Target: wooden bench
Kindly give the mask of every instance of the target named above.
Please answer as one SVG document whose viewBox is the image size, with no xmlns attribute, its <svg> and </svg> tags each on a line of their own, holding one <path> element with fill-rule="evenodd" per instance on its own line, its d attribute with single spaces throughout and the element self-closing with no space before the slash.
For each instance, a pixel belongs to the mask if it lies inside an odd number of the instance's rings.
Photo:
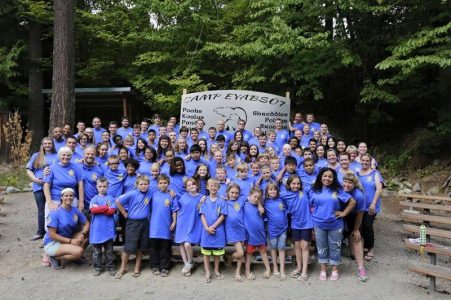
<svg viewBox="0 0 451 300">
<path fill-rule="evenodd" d="M 446 267 L 437 265 L 437 256 L 447 257 L 451 257 L 451 247 L 442 244 L 448 243 L 451 239 L 451 197 L 410 194 L 397 194 L 401 197 L 400 206 L 405 208 L 401 213 L 401 217 L 404 222 L 403 231 L 414 234 L 415 237 L 419 237 L 420 229 L 420 225 L 424 224 L 426 227 L 426 245 L 422 246 L 418 243 L 411 242 L 409 239 L 404 239 L 405 248 L 420 252 L 421 250 L 430 257 L 430 263 L 419 262 L 410 264 L 408 268 L 411 271 L 429 277 L 429 289 L 436 291 L 436 278 L 440 278 L 446 280 L 451 280 L 451 269 Z M 436 243 L 438 239 L 441 243 Z"/>
</svg>

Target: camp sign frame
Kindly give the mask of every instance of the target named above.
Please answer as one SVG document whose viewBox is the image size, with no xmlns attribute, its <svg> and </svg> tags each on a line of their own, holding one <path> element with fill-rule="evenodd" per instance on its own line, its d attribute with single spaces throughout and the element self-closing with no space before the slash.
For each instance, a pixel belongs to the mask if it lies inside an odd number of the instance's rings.
<svg viewBox="0 0 451 300">
<path fill-rule="evenodd" d="M 275 119 L 282 119 L 283 128 L 287 129 L 290 116 L 290 100 L 287 92 L 287 97 L 260 92 L 240 90 L 215 90 L 202 92 L 185 94 L 182 95 L 180 118 L 180 125 L 190 128 L 195 127 L 196 120 L 203 119 L 205 123 L 204 131 L 207 131 L 209 127 L 216 127 L 218 119 L 224 119 L 227 130 L 235 130 L 239 119 L 245 120 L 247 124 L 246 129 L 252 132 L 253 128 L 258 127 L 265 132 L 275 128 Z"/>
</svg>

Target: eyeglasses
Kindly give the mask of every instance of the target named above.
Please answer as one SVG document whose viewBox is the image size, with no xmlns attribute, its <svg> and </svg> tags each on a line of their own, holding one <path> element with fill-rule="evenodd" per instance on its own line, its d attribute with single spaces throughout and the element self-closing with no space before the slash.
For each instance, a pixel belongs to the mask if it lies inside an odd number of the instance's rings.
<svg viewBox="0 0 451 300">
<path fill-rule="evenodd" d="M 112 165 L 119 165 L 119 162 L 110 162 L 107 164 Z"/>
</svg>

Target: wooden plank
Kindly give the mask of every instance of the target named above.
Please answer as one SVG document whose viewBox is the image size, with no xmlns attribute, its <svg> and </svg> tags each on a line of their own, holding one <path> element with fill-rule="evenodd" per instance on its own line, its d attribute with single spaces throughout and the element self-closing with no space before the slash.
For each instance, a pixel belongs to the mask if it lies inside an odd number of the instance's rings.
<svg viewBox="0 0 451 300">
<path fill-rule="evenodd" d="M 451 197 L 441 196 L 434 196 L 418 194 L 409 194 L 397 193 L 397 197 L 416 199 L 431 200 L 439 200 L 444 201 L 451 202 Z"/>
<path fill-rule="evenodd" d="M 402 212 L 400 217 L 404 220 L 411 221 L 426 221 L 436 223 L 451 225 L 451 218 L 441 216 L 429 215 L 420 214 L 414 213 Z"/>
<path fill-rule="evenodd" d="M 451 231 L 447 230 L 438 229 L 429 227 L 427 227 L 427 235 L 428 235 L 436 237 L 440 237 L 444 238 L 451 239 Z M 403 224 L 403 230 L 405 231 L 419 234 L 420 231 L 420 227 L 412 224 Z"/>
<path fill-rule="evenodd" d="M 424 203 L 416 203 L 409 201 L 400 201 L 400 205 L 404 207 L 408 207 L 424 209 L 435 210 L 451 212 L 451 205 L 430 204 Z"/>
<path fill-rule="evenodd" d="M 441 245 L 432 243 L 429 243 L 428 245 L 424 247 L 424 252 L 429 253 L 433 253 L 442 256 L 451 256 L 451 248 L 446 246 Z M 405 242 L 405 246 L 409 249 L 420 251 L 420 245 L 416 243 L 411 243 L 407 238 L 403 241 Z"/>
<path fill-rule="evenodd" d="M 451 269 L 445 267 L 423 263 L 418 263 L 420 262 L 416 263 L 410 264 L 408 268 L 410 271 L 425 275 L 430 276 L 436 277 L 448 280 L 451 280 Z"/>
</svg>

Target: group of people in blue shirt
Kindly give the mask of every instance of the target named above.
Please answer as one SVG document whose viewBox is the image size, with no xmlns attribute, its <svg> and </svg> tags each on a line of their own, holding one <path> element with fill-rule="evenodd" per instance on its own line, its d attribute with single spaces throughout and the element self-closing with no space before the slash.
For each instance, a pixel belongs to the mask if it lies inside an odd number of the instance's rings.
<svg viewBox="0 0 451 300">
<path fill-rule="evenodd" d="M 264 132 L 258 127 L 251 132 L 245 129 L 246 121 L 240 119 L 234 129 L 226 128 L 223 120 L 204 131 L 205 121 L 198 119 L 194 128 L 180 127 L 173 116 L 164 126 L 159 115 L 155 115 L 151 125 L 147 119 L 131 127 L 128 117 L 123 117 L 119 129 L 116 121 L 109 122 L 108 130 L 103 128 L 99 118 L 94 118 L 89 128 L 80 120 L 73 135 L 71 125 L 53 128 L 53 137 L 43 137 L 39 152 L 33 154 L 27 166 L 27 174 L 33 182 L 33 190 L 38 210 L 38 230 L 32 240 L 44 239 L 43 265 L 58 269 L 63 267 L 62 261 L 72 260 L 78 263 L 88 263 L 82 254 L 88 245 L 92 245 L 94 273 L 97 277 L 103 270 L 120 280 L 126 272 L 130 254 L 136 254 L 136 262 L 132 276 L 140 277 L 143 253 L 149 252 L 152 273 L 165 277 L 169 275 L 172 247 L 178 244 L 184 265 L 180 273 L 189 277 L 194 269 L 193 246 L 200 245 L 204 259 L 205 281 L 224 278 L 220 270 L 220 258 L 224 256 L 227 263 L 236 262 L 235 279 L 239 281 L 256 279 L 251 269 L 252 256 L 257 250 L 265 267 L 263 278 L 269 278 L 273 275 L 284 281 L 288 276 L 307 282 L 311 246 L 315 245 L 320 268 L 319 281 L 338 281 L 342 239 L 348 239 L 352 259 L 356 261 L 358 279 L 368 281 L 368 275 L 363 263 L 374 258 L 374 235 L 373 224 L 380 209 L 383 180 L 377 169 L 377 161 L 368 154 L 367 144 L 349 145 L 330 134 L 327 125 L 316 123 L 313 114 L 307 114 L 304 122 L 300 113 L 296 113 L 292 121 L 284 125 L 282 120 L 275 119 L 275 129 Z M 287 243 L 294 243 L 296 267 L 288 274 L 285 269 Z M 116 270 L 112 245 L 119 242 L 124 245 L 120 268 Z M 231 255 L 226 254 L 226 244 L 234 247 Z M 214 259 L 214 271 L 210 270 L 210 256 Z M 122 231 L 115 232 L 118 224 Z M 332 268 L 328 276 L 328 264 Z"/>
</svg>

